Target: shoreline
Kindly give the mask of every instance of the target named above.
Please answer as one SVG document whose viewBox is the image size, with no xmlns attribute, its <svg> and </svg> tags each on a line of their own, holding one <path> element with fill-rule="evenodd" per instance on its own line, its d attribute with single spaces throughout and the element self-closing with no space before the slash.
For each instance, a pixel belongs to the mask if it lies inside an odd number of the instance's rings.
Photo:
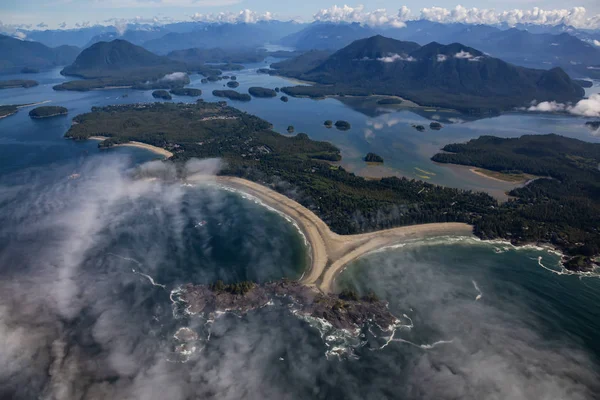
<svg viewBox="0 0 600 400">
<path fill-rule="evenodd" d="M 335 280 L 348 264 L 367 254 L 380 249 L 412 240 L 449 235 L 468 236 L 473 236 L 473 226 L 462 223 L 436 223 L 406 226 L 362 234 L 352 235 L 339 235 L 331 231 L 329 227 L 314 213 L 295 201 L 263 185 L 236 177 L 219 176 L 215 178 L 202 175 L 188 177 L 187 182 L 202 183 L 214 182 L 256 198 L 268 206 L 290 218 L 298 227 L 308 243 L 308 250 L 310 254 L 310 264 L 307 268 L 300 282 L 306 285 L 315 287 L 325 293 L 333 292 Z"/>
<path fill-rule="evenodd" d="M 117 144 L 111 147 L 134 147 L 144 149 L 163 156 L 167 159 L 171 158 L 174 154 L 168 150 L 155 146 L 140 142 L 135 141 L 131 141 L 127 143 Z M 86 139 L 89 140 L 94 140 L 102 142 L 103 141 L 109 139 L 109 137 L 103 136 L 91 136 Z"/>
</svg>

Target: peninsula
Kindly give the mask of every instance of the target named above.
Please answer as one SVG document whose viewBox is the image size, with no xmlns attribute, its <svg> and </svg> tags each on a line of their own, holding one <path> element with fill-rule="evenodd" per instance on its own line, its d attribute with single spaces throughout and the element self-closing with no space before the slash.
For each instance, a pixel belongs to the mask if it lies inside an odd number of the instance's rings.
<svg viewBox="0 0 600 400">
<path fill-rule="evenodd" d="M 335 235 L 322 231 L 315 243 L 332 237 L 322 248 L 324 264 L 333 263 L 344 257 L 348 249 L 357 246 L 369 251 L 378 246 L 369 241 L 374 237 L 384 240 L 380 244 L 385 246 L 397 239 L 399 233 L 409 237 L 415 226 L 434 223 L 458 223 L 472 226 L 474 234 L 483 239 L 504 239 L 516 245 L 533 243 L 550 244 L 561 250 L 569 257 L 584 256 L 589 261 L 600 253 L 599 214 L 597 197 L 598 161 L 597 145 L 576 141 L 554 135 L 527 137 L 520 142 L 509 141 L 510 146 L 493 146 L 498 137 L 477 142 L 484 151 L 485 159 L 474 158 L 470 166 L 496 170 L 490 163 L 503 159 L 508 151 L 514 151 L 513 162 L 496 171 L 520 172 L 537 176 L 549 176 L 553 179 L 538 179 L 513 193 L 515 200 L 500 204 L 488 194 L 437 186 L 421 181 L 392 177 L 370 180 L 357 176 L 330 162 L 341 160 L 339 149 L 329 143 L 311 140 L 304 132 L 293 136 L 284 136 L 273 131 L 267 121 L 228 106 L 223 102 L 215 103 L 201 102 L 194 104 L 153 103 L 102 107 L 76 117 L 66 136 L 75 139 L 85 139 L 95 136 L 109 136 L 102 146 L 133 142 L 143 142 L 170 152 L 175 163 L 195 158 L 219 157 L 226 161 L 220 175 L 245 179 L 259 185 L 252 190 L 268 187 L 283 194 L 295 193 L 290 200 L 296 201 L 319 218 Z M 459 152 L 460 146 L 454 145 L 444 149 L 457 154 L 443 153 L 434 160 L 442 162 L 456 162 L 478 152 Z M 336 235 L 365 235 L 347 247 L 339 244 Z M 553 151 L 559 151 L 556 159 L 568 164 L 568 169 L 556 170 L 557 161 L 547 163 L 546 158 Z M 331 280 L 326 280 L 321 270 L 311 281 L 328 290 Z M 444 228 L 434 234 L 451 234 Z M 333 276 L 339 268 L 327 267 Z M 576 261 L 571 266 L 592 265 Z M 452 231 L 458 226 L 444 225 Z M 564 178 L 566 171 L 572 179 Z M 276 200 L 283 204 L 283 197 Z"/>
</svg>

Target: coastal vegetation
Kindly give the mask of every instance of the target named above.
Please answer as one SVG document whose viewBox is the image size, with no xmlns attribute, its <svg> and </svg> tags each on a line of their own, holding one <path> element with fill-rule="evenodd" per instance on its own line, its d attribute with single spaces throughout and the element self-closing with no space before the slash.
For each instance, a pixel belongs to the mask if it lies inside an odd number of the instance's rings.
<svg viewBox="0 0 600 400">
<path fill-rule="evenodd" d="M 384 159 L 380 156 L 374 153 L 370 152 L 365 156 L 364 161 L 370 163 L 383 163 L 384 161 Z"/>
<path fill-rule="evenodd" d="M 294 126 L 291 125 L 287 127 L 287 132 L 291 134 L 291 132 L 292 134 L 295 130 Z"/>
<path fill-rule="evenodd" d="M 449 145 L 444 150 L 454 152 L 437 154 L 433 159 L 440 162 L 451 162 L 502 171 L 519 171 L 553 179 L 539 179 L 512 192 L 514 200 L 501 204 L 487 194 L 438 186 L 421 181 L 394 177 L 371 180 L 356 176 L 341 167 L 332 168 L 328 161 L 340 161 L 339 149 L 329 143 L 313 141 L 304 133 L 289 137 L 273 132 L 268 122 L 222 104 L 201 102 L 197 104 L 180 104 L 164 103 L 102 107 L 76 117 L 66 136 L 76 139 L 83 139 L 96 135 L 104 135 L 119 140 L 135 140 L 168 149 L 174 153 L 173 161 L 182 161 L 192 158 L 222 157 L 226 162 L 220 174 L 239 177 L 263 184 L 283 193 L 296 193 L 293 198 L 314 212 L 338 234 L 353 234 L 407 225 L 438 222 L 462 222 L 474 225 L 474 233 L 484 239 L 505 239 L 517 244 L 533 242 L 551 243 L 571 255 L 591 256 L 600 253 L 598 228 L 600 215 L 598 204 L 600 179 L 597 167 L 600 157 L 598 146 L 554 135 L 525 137 L 521 139 L 502 139 L 486 137 L 465 145 Z"/>
<path fill-rule="evenodd" d="M 441 123 L 434 121 L 430 123 L 429 127 L 433 130 L 441 130 L 443 126 Z"/>
<path fill-rule="evenodd" d="M 333 121 L 331 120 L 327 120 L 324 122 L 324 126 L 327 128 L 332 128 L 333 126 Z"/>
<path fill-rule="evenodd" d="M 33 80 L 22 80 L 18 79 L 16 80 L 10 80 L 0 81 L 0 89 L 24 88 L 29 88 L 33 87 L 38 86 L 38 82 Z"/>
<path fill-rule="evenodd" d="M 420 132 L 424 132 L 425 130 L 425 126 L 418 124 L 412 124 L 412 127 L 416 129 L 416 130 Z"/>
<path fill-rule="evenodd" d="M 198 97 L 202 95 L 202 90 L 193 88 L 175 88 L 170 90 L 170 93 L 174 95 L 181 96 Z"/>
<path fill-rule="evenodd" d="M 289 100 L 290 99 L 286 96 L 281 96 L 280 100 L 285 103 L 287 103 Z"/>
<path fill-rule="evenodd" d="M 351 129 L 351 124 L 348 122 L 343 120 L 339 120 L 335 122 L 335 125 L 338 130 L 345 131 Z"/>
<path fill-rule="evenodd" d="M 18 106 L 16 105 L 4 105 L 0 106 L 0 119 L 4 118 L 17 113 L 18 111 Z"/>
<path fill-rule="evenodd" d="M 600 144 L 589 143 L 556 135 L 528 135 L 517 138 L 504 139 L 491 136 L 483 136 L 463 144 L 453 144 L 443 147 L 444 153 L 437 154 L 431 159 L 437 162 L 467 165 L 507 174 L 529 174 L 545 178 L 535 179 L 525 186 L 513 189 L 509 194 L 514 198 L 487 215 L 475 228 L 478 235 L 484 238 L 505 238 L 518 243 L 535 242 L 549 242 L 560 248 L 568 254 L 590 257 L 600 253 L 600 171 L 598 167 L 600 160 Z"/>
<path fill-rule="evenodd" d="M 270 98 L 275 97 L 277 96 L 277 92 L 275 90 L 267 88 L 259 87 L 251 87 L 247 90 L 253 97 L 266 98 Z"/>
<path fill-rule="evenodd" d="M 228 82 L 227 83 L 226 85 L 231 88 L 236 88 L 240 86 L 239 82 L 233 80 Z"/>
<path fill-rule="evenodd" d="M 172 98 L 172 97 L 169 92 L 168 92 L 165 90 L 157 90 L 152 93 L 152 96 L 155 98 L 166 100 L 171 100 Z"/>
<path fill-rule="evenodd" d="M 215 90 L 212 92 L 213 96 L 227 98 L 231 100 L 242 101 L 249 101 L 252 99 L 251 98 L 249 94 L 241 93 L 238 92 L 233 90 Z"/>
<path fill-rule="evenodd" d="M 64 107 L 58 106 L 42 106 L 34 109 L 29 112 L 29 116 L 34 119 L 48 118 L 51 117 L 63 115 L 68 115 L 68 109 Z"/>
</svg>

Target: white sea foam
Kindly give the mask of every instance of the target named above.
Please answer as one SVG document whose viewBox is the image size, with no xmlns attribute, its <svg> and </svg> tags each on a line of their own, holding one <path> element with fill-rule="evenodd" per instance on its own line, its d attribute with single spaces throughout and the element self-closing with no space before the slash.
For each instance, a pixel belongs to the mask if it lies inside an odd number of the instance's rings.
<svg viewBox="0 0 600 400">
<path fill-rule="evenodd" d="M 399 338 L 397 339 L 393 339 L 394 342 L 399 342 L 408 344 L 421 349 L 428 350 L 435 348 L 437 346 L 444 344 L 452 344 L 454 340 L 443 340 L 437 341 L 431 344 L 417 344 L 410 341 L 403 339 Z"/>
<path fill-rule="evenodd" d="M 139 272 L 134 269 L 132 269 L 132 272 L 139 275 L 144 277 L 148 279 L 151 283 L 154 286 L 163 287 L 161 288 L 166 289 L 166 286 L 162 284 L 156 283 L 154 279 L 150 276 L 146 274 Z"/>
<path fill-rule="evenodd" d="M 478 294 L 475 299 L 476 301 L 480 300 L 483 296 L 483 294 L 478 285 L 476 281 L 474 280 L 472 280 L 473 285 L 475 289 L 478 293 Z"/>
</svg>

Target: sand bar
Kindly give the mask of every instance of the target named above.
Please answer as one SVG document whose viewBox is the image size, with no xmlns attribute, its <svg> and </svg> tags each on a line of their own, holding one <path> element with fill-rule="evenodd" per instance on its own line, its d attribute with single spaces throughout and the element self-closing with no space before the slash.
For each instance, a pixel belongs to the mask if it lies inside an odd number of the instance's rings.
<svg viewBox="0 0 600 400">
<path fill-rule="evenodd" d="M 310 246 L 311 264 L 302 279 L 302 283 L 315 286 L 326 293 L 332 292 L 335 279 L 347 264 L 373 251 L 409 240 L 448 235 L 472 235 L 472 226 L 462 223 L 438 223 L 407 226 L 358 235 L 339 235 L 331 231 L 329 227 L 314 213 L 293 200 L 269 188 L 254 182 L 234 177 L 217 177 L 216 182 L 221 185 L 235 189 L 257 198 L 267 205 L 285 214 L 294 220 L 305 236 Z M 187 179 L 191 182 L 199 182 L 216 179 L 212 177 L 197 175 Z"/>
</svg>

